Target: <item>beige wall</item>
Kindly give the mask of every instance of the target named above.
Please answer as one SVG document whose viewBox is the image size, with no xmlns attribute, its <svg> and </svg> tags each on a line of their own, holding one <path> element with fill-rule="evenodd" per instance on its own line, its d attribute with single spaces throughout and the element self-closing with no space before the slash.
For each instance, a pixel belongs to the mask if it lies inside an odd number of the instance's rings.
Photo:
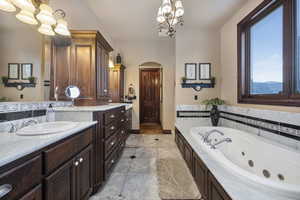
<svg viewBox="0 0 300 200">
<path fill-rule="evenodd" d="M 163 129 L 168 130 L 174 130 L 174 115 L 175 117 L 174 108 L 174 88 L 175 66 L 175 49 L 173 40 L 165 39 L 161 40 L 154 40 L 146 41 L 148 40 L 138 41 L 123 41 L 117 40 L 115 41 L 117 48 L 116 52 L 120 52 L 122 56 L 124 63 L 126 67 L 125 94 L 127 94 L 129 84 L 133 84 L 136 92 L 137 98 L 133 104 L 133 129 L 139 129 L 139 71 L 140 65 L 146 62 L 155 62 L 160 63 L 163 69 L 163 98 L 162 123 Z"/>
<path fill-rule="evenodd" d="M 242 104 L 237 104 L 237 25 L 239 22 L 241 20 L 258 5 L 263 1 L 261 0 L 251 0 L 246 3 L 234 16 L 227 21 L 221 29 L 221 73 L 222 77 L 221 82 L 221 96 L 228 104 L 233 105 L 237 105 L 243 107 L 247 107 L 264 109 L 293 112 L 300 112 L 300 108 L 295 107 L 275 106 L 256 105 Z"/>
<path fill-rule="evenodd" d="M 190 29 L 183 27 L 178 30 L 176 37 L 176 101 L 176 105 L 183 104 L 200 104 L 203 100 L 207 98 L 211 98 L 219 96 L 220 80 L 219 74 L 220 64 L 220 36 L 218 30 L 202 30 Z M 216 76 L 216 87 L 208 89 L 203 89 L 199 92 L 194 91 L 192 88 L 181 88 L 181 79 L 185 74 L 185 63 L 201 63 L 199 62 L 207 63 L 205 62 L 212 63 L 212 76 Z M 194 100 L 194 95 L 198 95 L 198 100 Z M 197 76 L 198 78 L 198 71 Z"/>
<path fill-rule="evenodd" d="M 114 47 L 114 43 L 112 38 L 111 38 L 109 34 L 101 24 L 97 17 L 94 13 L 89 7 L 86 1 L 82 0 L 50 0 L 50 6 L 52 6 L 54 10 L 59 9 L 63 9 L 66 13 L 66 19 L 69 25 L 70 30 L 71 29 L 80 30 L 99 30 L 101 33 L 110 44 L 113 48 Z"/>
<path fill-rule="evenodd" d="M 8 14 L 4 13 L 0 15 L 2 25 L 0 27 L 0 77 L 4 76 L 8 76 L 8 63 L 33 63 L 33 76 L 37 78 L 37 84 L 35 88 L 26 88 L 20 92 L 16 88 L 10 87 L 4 87 L 3 83 L 0 86 L 0 97 L 8 97 L 10 101 L 41 101 L 44 99 L 42 69 L 42 35 L 37 32 L 37 30 L 30 26 L 22 23 L 17 20 L 15 16 Z M 24 99 L 20 99 L 20 94 L 24 94 Z"/>
</svg>

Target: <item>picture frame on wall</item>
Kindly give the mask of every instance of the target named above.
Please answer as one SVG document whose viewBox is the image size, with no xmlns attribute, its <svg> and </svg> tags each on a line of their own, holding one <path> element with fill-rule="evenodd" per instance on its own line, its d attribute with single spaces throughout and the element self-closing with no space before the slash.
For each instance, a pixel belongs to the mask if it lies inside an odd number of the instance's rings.
<svg viewBox="0 0 300 200">
<path fill-rule="evenodd" d="M 195 63 L 186 63 L 185 66 L 185 76 L 187 80 L 197 80 L 197 64 Z"/>
<path fill-rule="evenodd" d="M 28 80 L 29 77 L 32 77 L 33 73 L 33 64 L 31 63 L 22 63 L 21 66 L 21 79 L 24 80 Z"/>
<path fill-rule="evenodd" d="M 211 80 L 211 63 L 199 63 L 199 80 Z"/>
<path fill-rule="evenodd" d="M 8 79 L 13 80 L 19 80 L 20 76 L 19 71 L 20 65 L 17 63 L 8 63 Z"/>
</svg>

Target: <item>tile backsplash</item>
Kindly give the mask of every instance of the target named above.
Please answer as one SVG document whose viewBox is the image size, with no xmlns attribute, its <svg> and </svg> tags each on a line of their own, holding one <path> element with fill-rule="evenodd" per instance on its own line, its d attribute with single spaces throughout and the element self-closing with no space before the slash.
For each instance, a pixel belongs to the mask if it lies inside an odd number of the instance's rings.
<svg viewBox="0 0 300 200">
<path fill-rule="evenodd" d="M 10 102 L 0 103 L 0 133 L 3 132 L 8 132 L 10 129 L 12 124 L 14 124 L 17 128 L 21 127 L 24 121 L 28 121 L 33 119 L 39 122 L 52 121 L 50 120 L 55 119 L 50 115 L 55 113 L 50 113 L 46 117 L 47 112 L 46 112 L 49 107 L 50 103 L 53 107 L 62 107 L 71 106 L 73 102 L 65 101 L 48 101 L 46 102 Z"/>
<path fill-rule="evenodd" d="M 254 134 L 277 142 L 278 143 L 292 147 L 300 150 L 300 113 L 278 112 L 279 111 L 263 110 L 250 108 L 246 108 L 233 106 L 219 106 L 219 110 L 221 111 L 221 117 L 220 121 L 219 126 L 223 126 L 245 131 Z M 177 117 L 182 115 L 187 115 L 183 111 L 191 111 L 190 115 L 193 115 L 193 112 L 197 111 L 200 113 L 206 112 L 206 107 L 201 105 L 177 105 L 177 113 Z M 199 114 L 193 117 L 204 117 Z"/>
</svg>

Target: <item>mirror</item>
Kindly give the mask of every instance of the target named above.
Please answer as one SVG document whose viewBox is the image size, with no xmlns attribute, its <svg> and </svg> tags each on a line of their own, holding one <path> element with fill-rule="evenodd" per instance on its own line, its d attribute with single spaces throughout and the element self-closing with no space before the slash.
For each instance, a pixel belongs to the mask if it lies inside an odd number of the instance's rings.
<svg viewBox="0 0 300 200">
<path fill-rule="evenodd" d="M 20 22 L 16 17 L 16 13 L 11 13 L 0 11 L 0 87 L 0 102 L 13 101 L 45 101 L 49 100 L 50 92 L 50 65 L 44 61 L 44 42 L 48 39 L 37 31 L 38 27 Z"/>
<path fill-rule="evenodd" d="M 74 100 L 80 96 L 80 89 L 76 86 L 70 85 L 72 86 L 68 86 L 65 91 L 65 95 L 69 98 L 72 99 L 73 104 L 74 106 Z"/>
</svg>

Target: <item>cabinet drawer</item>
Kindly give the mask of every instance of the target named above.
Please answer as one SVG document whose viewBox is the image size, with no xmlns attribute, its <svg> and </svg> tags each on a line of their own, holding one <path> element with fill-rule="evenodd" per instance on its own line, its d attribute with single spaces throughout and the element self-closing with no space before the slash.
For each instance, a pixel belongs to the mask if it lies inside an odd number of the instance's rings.
<svg viewBox="0 0 300 200">
<path fill-rule="evenodd" d="M 104 131 L 105 138 L 107 138 L 114 134 L 117 130 L 118 128 L 118 123 L 119 122 L 115 121 L 109 124 L 110 125 L 105 126 L 105 133 Z"/>
<path fill-rule="evenodd" d="M 0 191 L 6 191 L 6 195 L 1 196 L 0 195 L 0 200 L 12 200 L 18 198 L 23 195 L 27 192 L 33 187 L 41 182 L 42 174 L 42 161 L 41 156 L 38 156 L 34 158 L 17 167 L 12 169 L 5 173 L 0 175 Z"/>
<path fill-rule="evenodd" d="M 112 171 L 115 164 L 117 163 L 118 155 L 119 152 L 118 149 L 115 149 L 113 152 L 105 162 L 105 179 L 107 179 L 107 178 L 110 174 Z"/>
<path fill-rule="evenodd" d="M 125 108 L 123 105 L 123 107 L 110 110 L 105 113 L 104 114 L 104 124 L 107 125 L 114 121 L 115 120 L 117 120 L 121 115 L 125 114 Z"/>
<path fill-rule="evenodd" d="M 21 198 L 20 200 L 42 200 L 42 187 L 43 186 L 39 185 L 33 189 Z"/>
<path fill-rule="evenodd" d="M 86 147 L 87 146 L 92 143 L 92 137 L 93 129 L 91 128 L 78 135 L 71 138 L 67 140 L 44 152 L 45 166 L 45 173 L 48 174 L 70 159 L 76 154 Z"/>
<path fill-rule="evenodd" d="M 118 133 L 120 132 L 118 132 L 116 133 L 107 140 L 105 142 L 105 158 L 107 158 L 112 150 L 117 146 L 119 141 L 118 140 Z"/>
</svg>

